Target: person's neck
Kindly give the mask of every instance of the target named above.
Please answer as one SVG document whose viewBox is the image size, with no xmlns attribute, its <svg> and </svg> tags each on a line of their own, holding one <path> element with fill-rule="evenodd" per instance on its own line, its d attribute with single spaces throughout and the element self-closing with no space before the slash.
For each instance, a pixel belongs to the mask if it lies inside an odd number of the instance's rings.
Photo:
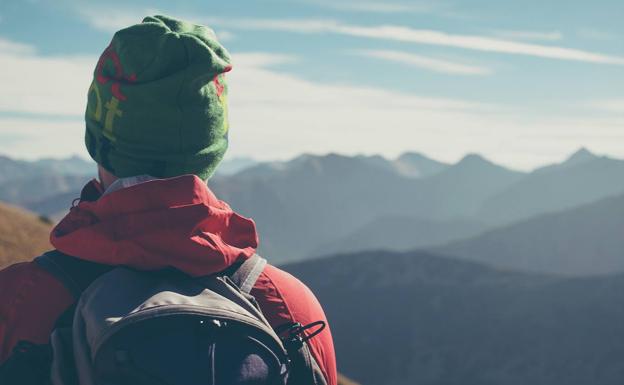
<svg viewBox="0 0 624 385">
<path fill-rule="evenodd" d="M 104 196 L 115 191 L 130 187 L 138 184 L 158 179 L 158 178 L 145 174 L 141 175 L 133 176 L 128 177 L 118 178 L 113 181 L 107 187 L 103 185 L 104 189 L 102 196 Z"/>
</svg>

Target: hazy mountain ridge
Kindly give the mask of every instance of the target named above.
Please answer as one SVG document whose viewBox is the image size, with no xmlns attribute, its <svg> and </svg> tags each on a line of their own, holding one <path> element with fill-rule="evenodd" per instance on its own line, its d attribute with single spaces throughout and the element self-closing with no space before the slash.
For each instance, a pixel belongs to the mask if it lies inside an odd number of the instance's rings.
<svg viewBox="0 0 624 385">
<path fill-rule="evenodd" d="M 257 223 L 262 241 L 262 250 L 278 259 L 285 259 L 304 256 L 312 245 L 310 239 L 321 242 L 349 232 L 353 228 L 387 211 L 386 207 L 378 204 L 382 190 L 389 194 L 394 187 L 401 186 L 400 190 L 410 189 L 415 182 L 399 175 L 383 165 L 375 164 L 368 159 L 331 154 L 325 157 L 301 156 L 279 168 L 261 165 L 248 169 L 229 178 L 216 178 L 208 184 L 219 196 L 244 215 L 252 217 Z"/>
<path fill-rule="evenodd" d="M 548 212 L 573 208 L 624 191 L 624 161 L 594 155 L 582 148 L 563 163 L 541 168 L 531 173 L 518 172 L 495 164 L 476 154 L 470 154 L 451 166 L 417 153 L 407 153 L 391 161 L 380 156 L 302 155 L 289 161 L 247 164 L 232 175 L 217 174 L 208 183 L 215 193 L 242 214 L 255 219 L 260 235 L 260 252 L 275 261 L 298 260 L 331 252 L 346 252 L 365 249 L 406 249 L 432 246 L 475 236 L 484 231 Z M 19 167 L 41 170 L 42 165 L 49 163 L 51 168 L 43 175 L 33 175 L 26 171 L 9 181 L 0 182 L 0 199 L 57 219 L 66 213 L 85 182 L 93 175 L 63 174 L 57 170 L 72 160 L 30 162 L 2 160 L 0 166 L 9 164 L 15 174 Z M 94 165 L 77 159 L 78 164 L 66 170 L 84 170 Z M 550 248 L 553 253 L 562 252 Z"/>
<path fill-rule="evenodd" d="M 73 175 L 68 175 L 52 173 L 48 173 L 43 175 L 17 178 L 11 180 L 4 183 L 0 184 L 0 200 L 26 208 L 30 209 L 34 205 L 49 198 L 60 194 L 71 193 L 76 197 L 79 197 L 79 193 L 84 184 L 90 180 L 93 176 Z M 49 214 L 41 212 L 39 214 Z"/>
<path fill-rule="evenodd" d="M 251 167 L 257 164 L 258 162 L 252 158 L 246 157 L 237 157 L 229 160 L 225 160 L 221 163 L 217 169 L 216 173 L 220 175 L 232 175 L 237 173 L 243 170 Z"/>
<path fill-rule="evenodd" d="M 605 274 L 615 272 L 624 272 L 624 194 L 567 210 L 537 216 L 504 227 L 495 229 L 473 238 L 453 242 L 448 245 L 436 248 L 433 251 L 516 270 L 535 271 L 574 275 Z"/>
<path fill-rule="evenodd" d="M 486 224 L 472 220 L 462 219 L 443 221 L 424 220 L 411 217 L 395 216 L 379 217 L 348 235 L 319 246 L 310 253 L 310 257 L 330 255 L 341 253 L 378 249 L 382 245 L 392 245 L 392 250 L 403 251 L 441 245 L 453 240 L 463 239 L 478 235 L 489 228 Z"/>
<path fill-rule="evenodd" d="M 17 160 L 4 156 L 0 155 L 0 183 L 16 179 L 25 179 L 53 174 L 72 175 L 84 175 L 95 174 L 96 170 L 96 164 L 92 161 L 87 161 L 77 156 L 59 159 L 46 158 L 33 161 Z"/>
<path fill-rule="evenodd" d="M 567 159 L 560 163 L 540 167 L 534 170 L 534 173 L 541 173 L 554 171 L 563 169 L 568 167 L 573 166 L 590 161 L 594 160 L 599 157 L 594 154 L 586 148 L 583 147 L 578 150 L 569 156 Z"/>
<path fill-rule="evenodd" d="M 450 165 L 446 163 L 437 161 L 427 157 L 420 153 L 406 152 L 399 156 L 393 163 L 400 174 L 410 177 L 417 178 L 423 178 L 437 174 L 449 167 Z"/>
<path fill-rule="evenodd" d="M 497 166 L 475 155 L 466 157 L 458 163 L 440 170 L 436 174 L 423 178 L 404 177 L 392 167 L 392 162 L 373 157 L 349 157 L 331 154 L 323 157 L 307 155 L 296 158 L 292 162 L 277 164 L 262 164 L 245 170 L 228 178 L 216 178 L 209 183 L 219 197 L 230 203 L 234 208 L 256 220 L 262 240 L 261 251 L 281 260 L 302 258 L 311 253 L 319 246 L 348 235 L 380 218 L 391 216 L 411 217 L 417 220 L 441 221 L 469 217 L 487 197 L 500 191 L 519 179 L 523 174 Z"/>
<path fill-rule="evenodd" d="M 506 189 L 485 202 L 479 211 L 478 216 L 494 224 L 504 224 L 523 219 L 542 213 L 558 211 L 593 202 L 606 197 L 620 193 L 624 193 L 624 160 L 596 156 L 586 151 L 581 150 L 574 155 L 565 163 L 537 170 Z"/>
<path fill-rule="evenodd" d="M 504 190 L 516 182 L 522 179 L 525 173 L 508 169 L 495 164 L 476 154 L 469 154 L 453 165 L 436 174 L 422 180 L 419 193 L 423 200 L 424 213 L 418 213 L 421 217 L 433 219 L 473 218 L 478 208 L 490 197 Z"/>
<path fill-rule="evenodd" d="M 346 374 L 363 384 L 408 385 L 417 383 L 435 385 L 519 384 L 553 385 L 620 384 L 624 379 L 624 363 L 621 359 L 624 348 L 624 308 L 621 304 L 624 287 L 624 275 L 577 279 L 563 279 L 545 275 L 523 274 L 498 270 L 474 263 L 442 257 L 424 252 L 395 253 L 379 251 L 336 256 L 288 265 L 284 267 L 311 287 L 323 304 L 331 324 L 341 369 Z"/>
<path fill-rule="evenodd" d="M 64 198 L 69 195 L 75 198 L 79 196 L 80 189 L 87 181 L 97 175 L 97 169 L 94 161 L 87 161 L 77 156 L 61 159 L 42 159 L 35 161 L 14 160 L 0 155 L 0 200 L 34 211 L 41 215 L 52 216 L 59 214 L 48 206 L 58 207 L 62 205 L 68 209 L 72 202 L 55 202 L 54 198 L 60 196 Z M 41 203 L 52 199 L 54 203 L 46 204 Z"/>
</svg>

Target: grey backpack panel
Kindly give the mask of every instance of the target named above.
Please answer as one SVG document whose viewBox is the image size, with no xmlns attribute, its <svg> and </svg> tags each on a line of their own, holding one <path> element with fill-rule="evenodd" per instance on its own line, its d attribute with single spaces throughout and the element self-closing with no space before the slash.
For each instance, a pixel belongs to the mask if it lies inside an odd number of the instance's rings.
<svg viewBox="0 0 624 385">
<path fill-rule="evenodd" d="M 273 336 L 278 343 L 280 341 L 260 311 L 252 305 L 228 279 L 223 277 L 212 277 L 208 279 L 190 279 L 184 275 L 161 277 L 153 273 L 136 271 L 119 267 L 99 278 L 83 293 L 76 309 L 74 321 L 74 325 L 84 325 L 83 335 L 74 334 L 74 338 L 80 337 L 90 349 L 89 354 L 94 357 L 99 347 L 107 338 L 127 325 L 155 318 L 173 315 L 191 314 L 245 323 L 263 330 Z"/>
</svg>

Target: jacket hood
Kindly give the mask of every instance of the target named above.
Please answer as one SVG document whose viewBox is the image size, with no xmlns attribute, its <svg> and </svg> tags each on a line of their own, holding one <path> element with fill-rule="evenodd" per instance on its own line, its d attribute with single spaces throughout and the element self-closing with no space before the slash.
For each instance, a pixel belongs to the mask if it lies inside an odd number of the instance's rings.
<svg viewBox="0 0 624 385">
<path fill-rule="evenodd" d="M 82 259 L 103 264 L 128 266 L 144 270 L 152 270 L 173 267 L 193 276 L 208 275 L 222 270 L 241 259 L 247 258 L 254 254 L 258 241 L 254 221 L 236 214 L 225 202 L 219 200 L 201 179 L 193 175 L 185 175 L 179 177 L 149 181 L 109 193 L 102 197 L 102 186 L 94 179 L 83 188 L 80 200 L 52 231 L 50 238 L 52 245 L 61 252 Z"/>
</svg>

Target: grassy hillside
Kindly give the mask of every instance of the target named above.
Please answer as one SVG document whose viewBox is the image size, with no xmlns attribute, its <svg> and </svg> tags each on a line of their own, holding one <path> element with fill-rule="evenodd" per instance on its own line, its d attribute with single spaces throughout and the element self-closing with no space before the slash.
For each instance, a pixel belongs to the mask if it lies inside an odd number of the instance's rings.
<svg viewBox="0 0 624 385">
<path fill-rule="evenodd" d="M 41 219 L 36 215 L 15 207 L 0 202 L 0 269 L 12 263 L 29 260 L 34 257 L 51 248 L 48 239 L 52 225 Z"/>
</svg>

